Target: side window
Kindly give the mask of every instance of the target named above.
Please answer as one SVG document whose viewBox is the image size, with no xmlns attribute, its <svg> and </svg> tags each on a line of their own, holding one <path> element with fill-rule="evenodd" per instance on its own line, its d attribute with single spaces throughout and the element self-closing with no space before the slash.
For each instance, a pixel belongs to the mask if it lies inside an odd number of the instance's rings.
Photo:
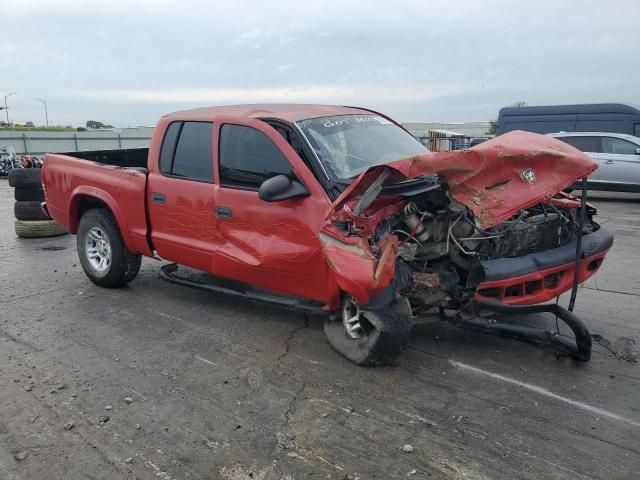
<svg viewBox="0 0 640 480">
<path fill-rule="evenodd" d="M 222 126 L 220 136 L 219 147 L 220 181 L 223 186 L 258 189 L 265 180 L 282 173 L 292 178 L 294 174 L 291 166 L 288 161 L 272 141 L 260 131 L 250 127 L 229 124 Z"/>
<path fill-rule="evenodd" d="M 161 149 L 160 156 L 160 170 L 165 174 L 170 174 L 172 166 L 173 158 L 176 144 L 180 129 L 182 126 L 182 122 L 172 122 L 166 130 Z"/>
<path fill-rule="evenodd" d="M 640 146 L 626 140 L 614 137 L 602 137 L 602 153 L 610 154 L 635 155 L 636 148 L 640 148 Z"/>
<path fill-rule="evenodd" d="M 213 131 L 212 123 L 208 122 L 184 122 L 175 151 L 171 174 L 172 175 L 189 179 L 209 182 L 213 181 L 212 151 Z"/>
<path fill-rule="evenodd" d="M 635 123 L 634 126 L 634 131 L 633 135 L 637 137 L 640 137 L 640 123 Z"/>
<path fill-rule="evenodd" d="M 160 169 L 163 174 L 193 180 L 209 182 L 213 182 L 213 159 L 212 154 L 213 126 L 212 122 L 173 122 L 168 126 L 161 148 L 159 161 Z"/>
<path fill-rule="evenodd" d="M 598 143 L 598 137 L 582 136 L 572 136 L 570 137 L 558 137 L 558 139 L 563 141 L 567 143 L 584 152 L 590 152 L 595 153 L 599 152 Z"/>
</svg>

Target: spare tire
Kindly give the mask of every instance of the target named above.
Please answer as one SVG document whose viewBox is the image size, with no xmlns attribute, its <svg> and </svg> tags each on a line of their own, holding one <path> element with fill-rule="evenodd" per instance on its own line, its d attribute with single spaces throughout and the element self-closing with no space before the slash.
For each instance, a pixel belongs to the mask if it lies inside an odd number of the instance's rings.
<svg viewBox="0 0 640 480">
<path fill-rule="evenodd" d="M 14 192 L 15 200 L 20 201 L 44 201 L 44 192 L 41 186 L 36 187 L 16 187 Z"/>
<path fill-rule="evenodd" d="M 8 175 L 9 185 L 12 187 L 41 187 L 41 169 L 26 168 L 14 168 L 9 171 Z"/>
<path fill-rule="evenodd" d="M 40 220 L 50 220 L 50 218 L 42 211 L 41 206 L 41 202 L 37 201 L 16 201 L 14 204 L 14 212 L 16 219 L 21 220 L 29 221 Z"/>
<path fill-rule="evenodd" d="M 19 220 L 15 220 L 15 231 L 17 236 L 25 238 L 36 238 L 57 236 L 67 234 L 68 230 L 62 225 L 52 220 L 27 221 Z"/>
</svg>

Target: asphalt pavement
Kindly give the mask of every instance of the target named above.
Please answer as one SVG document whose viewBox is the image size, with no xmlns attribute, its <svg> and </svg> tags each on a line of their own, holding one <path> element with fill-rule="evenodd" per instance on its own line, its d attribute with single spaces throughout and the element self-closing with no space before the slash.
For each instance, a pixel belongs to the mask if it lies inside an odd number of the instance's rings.
<svg viewBox="0 0 640 480">
<path fill-rule="evenodd" d="M 599 273 L 579 290 L 576 312 L 594 334 L 603 335 L 588 364 L 560 358 L 538 345 L 459 329 L 440 321 L 415 327 L 410 347 L 397 367 L 360 368 L 335 353 L 323 337 L 323 318 L 168 283 L 159 278 L 161 262 L 144 258 L 139 278 L 123 289 L 107 290 L 92 285 L 81 270 L 73 236 L 30 240 L 16 238 L 13 229 L 13 196 L 5 178 L 1 180 L 0 192 L 0 479 L 109 479 L 130 478 L 254 480 L 431 478 L 436 479 L 631 479 L 640 477 L 640 364 L 632 362 L 640 340 L 640 195 L 596 195 L 600 222 L 616 233 L 615 243 Z M 524 320 L 553 325 L 553 318 L 529 318 Z"/>
</svg>

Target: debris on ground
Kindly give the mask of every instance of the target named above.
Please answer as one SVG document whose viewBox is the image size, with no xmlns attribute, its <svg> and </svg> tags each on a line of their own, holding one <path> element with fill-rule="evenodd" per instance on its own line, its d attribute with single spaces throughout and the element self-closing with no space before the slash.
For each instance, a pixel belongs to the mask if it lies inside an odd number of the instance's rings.
<svg viewBox="0 0 640 480">
<path fill-rule="evenodd" d="M 106 410 L 111 410 L 112 408 L 112 406 L 110 405 L 108 405 L 106 406 L 105 407 Z"/>
<path fill-rule="evenodd" d="M 405 444 L 402 448 L 403 452 L 408 453 L 412 453 L 414 450 L 413 446 L 409 444 Z"/>
<path fill-rule="evenodd" d="M 28 452 L 22 451 L 18 451 L 14 456 L 15 460 L 20 461 L 24 460 L 28 455 Z"/>
<path fill-rule="evenodd" d="M 125 463 L 129 464 L 133 462 L 133 458 L 129 457 L 125 459 Z"/>
<path fill-rule="evenodd" d="M 72 421 L 65 423 L 63 427 L 66 430 L 70 430 L 74 427 L 75 423 Z"/>
<path fill-rule="evenodd" d="M 126 397 L 125 396 L 124 401 L 129 404 L 133 402 L 133 398 L 131 397 Z"/>
<path fill-rule="evenodd" d="M 638 355 L 635 349 L 635 340 L 628 337 L 619 337 L 613 342 L 610 341 L 602 335 L 598 334 L 592 334 L 591 337 L 592 341 L 600 345 L 606 349 L 617 358 L 628 362 L 635 363 L 638 361 Z"/>
</svg>

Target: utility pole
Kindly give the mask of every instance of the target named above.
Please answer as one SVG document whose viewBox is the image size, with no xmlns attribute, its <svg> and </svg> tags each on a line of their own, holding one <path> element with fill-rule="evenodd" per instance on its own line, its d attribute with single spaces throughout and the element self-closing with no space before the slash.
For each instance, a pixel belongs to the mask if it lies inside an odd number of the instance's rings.
<svg viewBox="0 0 640 480">
<path fill-rule="evenodd" d="M 9 118 L 7 101 L 8 97 L 12 96 L 12 95 L 16 94 L 16 92 L 12 92 L 4 96 L 4 107 L 6 115 L 7 127 L 9 126 Z"/>
<path fill-rule="evenodd" d="M 48 115 L 47 106 L 47 102 L 43 99 L 35 97 L 34 97 L 36 100 L 42 102 L 44 106 L 45 112 L 46 122 L 46 124 L 47 128 L 49 126 Z"/>
</svg>

